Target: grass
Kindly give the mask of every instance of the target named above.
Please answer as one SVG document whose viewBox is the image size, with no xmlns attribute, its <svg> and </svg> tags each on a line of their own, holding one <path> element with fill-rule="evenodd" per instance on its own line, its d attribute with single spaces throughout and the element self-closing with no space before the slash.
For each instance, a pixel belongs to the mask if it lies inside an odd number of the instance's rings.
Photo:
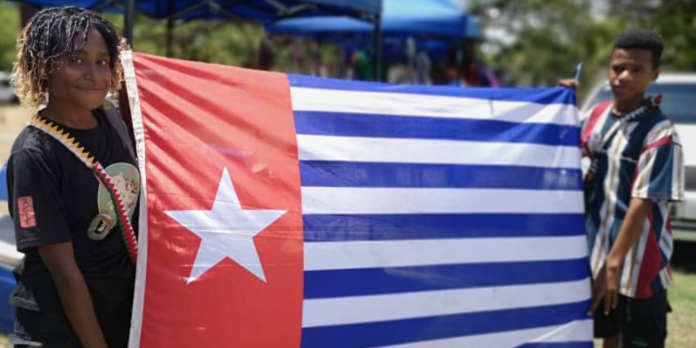
<svg viewBox="0 0 696 348">
<path fill-rule="evenodd" d="M 675 284 L 669 295 L 674 312 L 668 317 L 668 342 L 667 347 L 696 347 L 696 274 L 692 273 L 688 274 L 678 270 L 675 274 Z"/>
<path fill-rule="evenodd" d="M 674 283 L 670 290 L 669 294 L 670 302 L 674 312 L 668 317 L 668 342 L 667 347 L 671 348 L 692 347 L 696 347 L 696 243 L 692 242 L 690 243 L 676 243 L 675 248 L 675 257 L 673 261 L 674 271 Z"/>
</svg>

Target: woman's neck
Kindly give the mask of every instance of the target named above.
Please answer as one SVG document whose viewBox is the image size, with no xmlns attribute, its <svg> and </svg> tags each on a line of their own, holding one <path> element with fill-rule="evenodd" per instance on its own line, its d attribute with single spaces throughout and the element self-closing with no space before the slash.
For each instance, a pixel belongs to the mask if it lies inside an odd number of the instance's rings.
<svg viewBox="0 0 696 348">
<path fill-rule="evenodd" d="M 49 102 L 47 106 L 41 112 L 42 116 L 48 118 L 57 123 L 74 129 L 87 130 L 94 128 L 98 125 L 98 121 L 92 113 L 91 110 L 64 106 L 57 103 L 53 103 Z"/>
</svg>

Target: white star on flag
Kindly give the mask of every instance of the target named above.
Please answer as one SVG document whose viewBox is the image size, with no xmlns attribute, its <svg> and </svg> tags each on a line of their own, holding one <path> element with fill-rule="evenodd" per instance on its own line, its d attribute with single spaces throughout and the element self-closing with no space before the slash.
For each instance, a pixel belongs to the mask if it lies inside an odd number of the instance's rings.
<svg viewBox="0 0 696 348">
<path fill-rule="evenodd" d="M 265 276 L 253 238 L 288 211 L 284 210 L 243 210 L 239 200 L 235 188 L 226 168 L 225 167 L 220 181 L 212 210 L 197 210 L 165 211 L 166 214 L 201 238 L 201 243 L 194 263 L 187 281 L 188 285 L 227 257 L 231 259 L 265 282 Z"/>
</svg>

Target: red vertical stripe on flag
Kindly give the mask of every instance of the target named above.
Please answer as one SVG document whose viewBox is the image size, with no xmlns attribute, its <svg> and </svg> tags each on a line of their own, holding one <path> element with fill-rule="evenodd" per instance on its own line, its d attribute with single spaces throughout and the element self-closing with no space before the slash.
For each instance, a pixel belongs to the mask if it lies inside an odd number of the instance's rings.
<svg viewBox="0 0 696 348">
<path fill-rule="evenodd" d="M 261 72 L 134 54 L 134 60 L 146 139 L 148 214 L 148 256 L 140 347 L 300 347 L 303 288 L 303 250 L 299 168 L 295 133 L 288 80 L 284 74 Z M 211 210 L 224 168 L 230 174 L 243 209 L 288 211 L 253 239 L 265 274 L 266 283 L 228 257 L 187 285 L 187 281 L 202 239 L 168 216 L 164 211 Z"/>
</svg>

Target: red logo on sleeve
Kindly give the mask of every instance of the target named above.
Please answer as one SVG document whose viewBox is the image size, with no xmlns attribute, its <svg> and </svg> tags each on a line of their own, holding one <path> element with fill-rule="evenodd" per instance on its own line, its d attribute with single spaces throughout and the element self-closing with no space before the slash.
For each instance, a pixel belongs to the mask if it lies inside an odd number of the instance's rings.
<svg viewBox="0 0 696 348">
<path fill-rule="evenodd" d="M 19 213 L 20 225 L 23 228 L 27 228 L 36 227 L 35 209 L 34 211 L 33 198 L 30 196 L 27 196 L 18 198 L 18 209 Z"/>
</svg>

